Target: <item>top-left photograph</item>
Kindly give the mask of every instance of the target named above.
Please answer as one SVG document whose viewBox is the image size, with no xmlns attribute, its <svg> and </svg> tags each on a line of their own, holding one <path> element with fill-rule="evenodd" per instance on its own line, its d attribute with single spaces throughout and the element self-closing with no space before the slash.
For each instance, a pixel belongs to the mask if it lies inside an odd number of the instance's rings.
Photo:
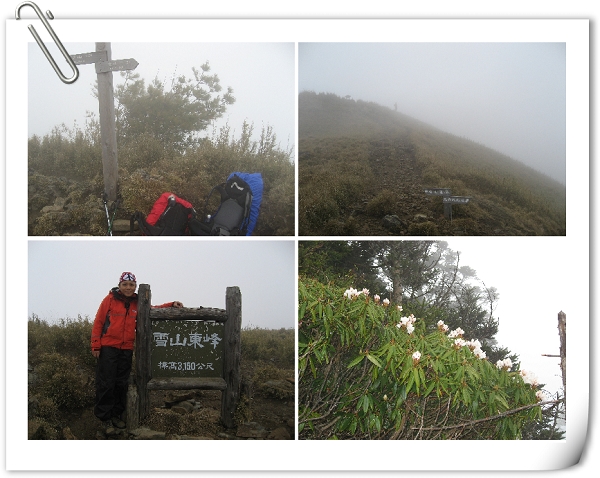
<svg viewBox="0 0 600 478">
<path fill-rule="evenodd" d="M 53 57 L 65 77 L 77 78 L 68 84 L 57 75 L 38 44 L 30 42 L 28 56 L 28 236 L 295 236 L 295 43 L 64 43 L 75 69 L 57 52 Z"/>
</svg>

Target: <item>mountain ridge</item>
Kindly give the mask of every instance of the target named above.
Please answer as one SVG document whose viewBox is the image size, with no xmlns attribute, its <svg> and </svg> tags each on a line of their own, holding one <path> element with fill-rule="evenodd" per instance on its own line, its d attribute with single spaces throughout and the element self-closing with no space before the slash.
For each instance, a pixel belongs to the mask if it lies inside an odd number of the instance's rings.
<svg viewBox="0 0 600 478">
<path fill-rule="evenodd" d="M 375 103 L 339 97 L 330 93 L 301 92 L 298 97 L 299 125 L 299 223 L 301 235 L 528 235 L 566 235 L 566 187 L 557 181 L 514 159 L 476 142 L 447 133 L 425 123 Z M 452 219 L 448 220 L 441 197 L 426 196 L 424 189 L 435 188 L 451 188 L 453 195 L 473 197 L 468 205 L 452 206 Z M 392 228 L 382 223 L 388 215 L 399 219 Z"/>
</svg>

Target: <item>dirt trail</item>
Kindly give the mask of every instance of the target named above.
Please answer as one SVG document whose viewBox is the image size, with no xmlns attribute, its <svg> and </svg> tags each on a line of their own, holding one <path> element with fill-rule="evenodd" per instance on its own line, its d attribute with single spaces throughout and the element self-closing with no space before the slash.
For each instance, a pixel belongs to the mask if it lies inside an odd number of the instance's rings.
<svg viewBox="0 0 600 478">
<path fill-rule="evenodd" d="M 396 203 L 400 205 L 394 212 L 405 224 L 410 224 L 417 214 L 429 214 L 429 205 L 428 198 L 424 195 L 421 177 L 422 171 L 416 160 L 414 148 L 407 137 L 385 137 L 369 142 L 368 162 L 375 178 L 375 186 L 370 192 L 370 196 L 363 199 L 363 205 L 385 190 L 391 191 Z M 361 222 L 367 226 L 368 235 L 396 235 L 385 228 L 381 222 L 381 217 L 374 217 L 365 213 L 361 206 L 355 213 L 360 216 Z"/>
</svg>

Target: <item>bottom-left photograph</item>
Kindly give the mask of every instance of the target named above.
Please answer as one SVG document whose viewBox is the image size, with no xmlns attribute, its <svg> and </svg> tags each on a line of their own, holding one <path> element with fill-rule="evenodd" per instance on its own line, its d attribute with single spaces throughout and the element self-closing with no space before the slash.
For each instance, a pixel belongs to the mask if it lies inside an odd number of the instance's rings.
<svg viewBox="0 0 600 478">
<path fill-rule="evenodd" d="M 28 241 L 27 395 L 28 399 L 28 440 L 295 440 L 295 329 L 296 299 L 295 242 L 290 240 L 236 241 L 200 240 L 112 240 Z"/>
</svg>

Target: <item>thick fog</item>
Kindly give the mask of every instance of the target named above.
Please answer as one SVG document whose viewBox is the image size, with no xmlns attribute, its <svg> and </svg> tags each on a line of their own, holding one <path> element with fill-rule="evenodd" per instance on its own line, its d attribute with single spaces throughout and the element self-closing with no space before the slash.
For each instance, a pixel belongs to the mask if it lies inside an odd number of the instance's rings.
<svg viewBox="0 0 600 478">
<path fill-rule="evenodd" d="M 223 95 L 231 86 L 236 102 L 229 106 L 224 116 L 215 122 L 204 135 L 210 136 L 213 130 L 228 125 L 234 137 L 239 138 L 244 121 L 254 125 L 253 141 L 259 140 L 262 128 L 270 125 L 282 149 L 293 149 L 295 141 L 295 43 L 145 43 L 116 43 L 111 44 L 113 60 L 134 58 L 139 64 L 132 73 L 138 73 L 148 86 L 155 78 L 165 84 L 167 92 L 174 79 L 181 75 L 193 79 L 192 67 L 199 70 L 202 63 L 209 62 L 211 69 L 210 74 L 215 74 L 219 77 Z M 63 123 L 69 128 L 84 128 L 88 112 L 94 113 L 98 119 L 98 100 L 92 95 L 97 78 L 93 64 L 79 65 L 79 77 L 74 84 L 63 84 L 54 72 L 37 44 L 31 40 L 29 44 L 28 69 L 28 135 L 44 136 Z M 95 43 L 65 43 L 65 47 L 70 55 L 95 51 Z M 73 74 L 68 65 L 57 60 L 67 78 Z M 118 71 L 113 76 L 115 86 L 125 82 Z M 59 51 L 54 57 L 63 60 Z M 57 49 L 50 45 L 51 51 Z"/>
<path fill-rule="evenodd" d="M 325 92 L 378 103 L 418 119 L 447 132 L 476 141 L 522 162 L 566 185 L 566 43 L 300 43 L 298 49 L 298 91 Z"/>
</svg>

